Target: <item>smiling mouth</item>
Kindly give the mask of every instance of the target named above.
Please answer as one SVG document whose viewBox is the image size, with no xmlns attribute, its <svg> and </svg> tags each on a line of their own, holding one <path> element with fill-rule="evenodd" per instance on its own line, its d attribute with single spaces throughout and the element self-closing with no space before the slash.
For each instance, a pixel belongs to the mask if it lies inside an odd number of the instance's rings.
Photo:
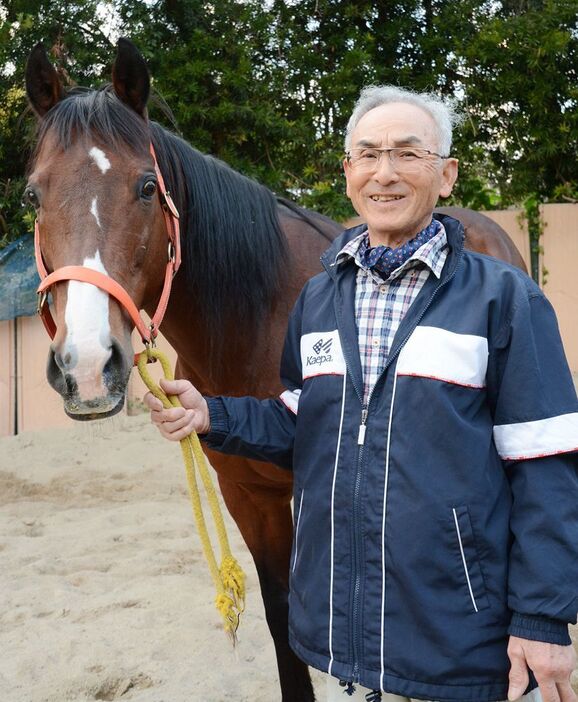
<svg viewBox="0 0 578 702">
<path fill-rule="evenodd" d="M 370 195 L 370 199 L 375 202 L 389 202 L 401 200 L 405 196 L 397 195 Z"/>
</svg>

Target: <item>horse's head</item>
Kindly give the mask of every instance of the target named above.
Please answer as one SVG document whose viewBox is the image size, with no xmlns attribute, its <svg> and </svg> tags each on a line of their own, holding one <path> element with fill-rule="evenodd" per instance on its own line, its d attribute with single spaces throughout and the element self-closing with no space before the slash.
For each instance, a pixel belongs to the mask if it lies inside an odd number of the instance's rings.
<svg viewBox="0 0 578 702">
<path fill-rule="evenodd" d="M 80 90 L 64 91 L 57 74 L 40 45 L 33 50 L 27 63 L 26 84 L 29 100 L 39 119 L 39 140 L 31 167 L 24 198 L 36 208 L 41 256 L 48 272 L 67 266 L 81 266 L 104 273 L 122 286 L 138 308 L 154 306 L 161 292 L 167 259 L 167 239 L 162 208 L 156 192 L 158 186 L 153 159 L 149 150 L 151 140 L 146 110 L 149 87 L 148 71 L 141 55 L 130 42 L 120 39 L 112 76 L 112 85 L 99 91 Z M 62 395 L 66 413 L 74 419 L 91 419 L 109 416 L 121 409 L 133 358 L 131 343 L 132 321 L 120 303 L 101 289 L 89 283 L 70 280 L 56 283 L 51 289 L 57 331 L 50 349 L 47 370 L 48 382 Z"/>
</svg>

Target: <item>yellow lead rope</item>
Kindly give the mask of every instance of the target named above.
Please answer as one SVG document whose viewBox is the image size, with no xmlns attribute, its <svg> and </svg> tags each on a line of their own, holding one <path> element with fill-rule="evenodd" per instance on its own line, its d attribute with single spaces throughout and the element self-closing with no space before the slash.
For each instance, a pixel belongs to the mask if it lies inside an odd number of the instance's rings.
<svg viewBox="0 0 578 702">
<path fill-rule="evenodd" d="M 205 456 L 202 450 L 197 434 L 194 432 L 180 441 L 185 466 L 190 498 L 193 512 L 203 549 L 217 593 L 215 600 L 216 606 L 224 621 L 225 630 L 235 644 L 240 615 L 244 609 L 245 589 L 245 575 L 238 563 L 232 555 L 217 495 L 211 477 Z M 182 406 L 176 396 L 167 397 L 148 372 L 147 361 L 149 357 L 160 360 L 166 380 L 174 380 L 170 365 L 165 355 L 157 349 L 150 348 L 139 355 L 138 368 L 141 377 L 153 395 L 160 400 L 165 408 Z M 196 472 L 200 474 L 214 522 L 221 552 L 221 565 L 219 569 L 207 528 L 196 476 Z"/>
</svg>

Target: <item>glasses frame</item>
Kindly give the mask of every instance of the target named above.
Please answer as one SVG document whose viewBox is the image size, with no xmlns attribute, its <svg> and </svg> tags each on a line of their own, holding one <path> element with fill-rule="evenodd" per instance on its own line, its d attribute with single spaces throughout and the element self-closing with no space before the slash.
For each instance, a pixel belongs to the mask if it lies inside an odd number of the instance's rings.
<svg viewBox="0 0 578 702">
<path fill-rule="evenodd" d="M 443 160 L 450 158 L 449 154 L 446 156 L 421 147 L 408 147 L 391 147 L 387 148 L 367 147 L 361 147 L 358 149 L 353 149 L 345 152 L 346 161 L 354 168 L 355 168 L 357 161 L 352 161 L 351 155 L 352 151 L 366 151 L 364 150 L 378 152 L 380 156 L 376 159 L 375 166 L 367 170 L 377 170 L 381 162 L 382 157 L 384 153 L 387 153 L 390 164 L 395 171 L 395 165 L 392 160 L 391 153 L 406 150 L 415 150 L 421 152 L 423 152 L 429 156 L 434 156 Z M 418 161 L 424 160 L 427 156 L 417 156 Z"/>
</svg>

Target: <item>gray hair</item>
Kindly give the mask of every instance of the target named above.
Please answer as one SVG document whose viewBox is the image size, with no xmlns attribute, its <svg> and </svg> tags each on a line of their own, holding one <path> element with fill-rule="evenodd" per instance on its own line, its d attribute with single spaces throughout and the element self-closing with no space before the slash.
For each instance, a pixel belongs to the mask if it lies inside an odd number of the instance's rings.
<svg viewBox="0 0 578 702">
<path fill-rule="evenodd" d="M 435 122 L 438 139 L 438 148 L 444 157 L 450 153 L 452 142 L 452 128 L 461 122 L 461 117 L 457 112 L 452 101 L 443 99 L 432 93 L 419 93 L 406 89 L 393 86 L 385 85 L 383 86 L 368 86 L 362 89 L 346 128 L 345 143 L 345 151 L 348 151 L 351 145 L 351 135 L 361 118 L 369 111 L 384 104 L 399 102 L 411 104 L 420 108 L 430 115 Z"/>
</svg>

